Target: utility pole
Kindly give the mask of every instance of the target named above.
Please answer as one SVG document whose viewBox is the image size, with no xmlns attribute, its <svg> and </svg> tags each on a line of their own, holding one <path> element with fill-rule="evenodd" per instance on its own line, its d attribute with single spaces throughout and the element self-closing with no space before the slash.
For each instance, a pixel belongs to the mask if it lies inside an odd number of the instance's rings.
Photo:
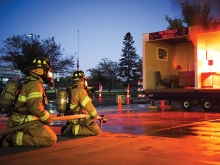
<svg viewBox="0 0 220 165">
<path fill-rule="evenodd" d="M 78 52 L 77 65 L 77 70 L 79 70 L 79 28 L 78 30 Z"/>
</svg>

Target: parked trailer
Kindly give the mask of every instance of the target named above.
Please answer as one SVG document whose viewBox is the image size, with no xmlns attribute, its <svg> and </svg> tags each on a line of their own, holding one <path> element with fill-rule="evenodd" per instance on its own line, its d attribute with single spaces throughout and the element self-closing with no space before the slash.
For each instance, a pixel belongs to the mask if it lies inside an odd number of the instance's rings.
<svg viewBox="0 0 220 165">
<path fill-rule="evenodd" d="M 220 108 L 220 53 L 219 45 L 220 41 L 220 26 L 210 25 L 208 27 L 198 26 L 186 27 L 177 29 L 160 31 L 158 32 L 145 33 L 142 37 L 143 45 L 143 88 L 146 95 L 152 103 L 153 106 L 155 100 L 168 100 L 171 106 L 171 102 L 180 102 L 183 109 L 186 110 L 191 110 L 194 105 L 201 105 L 205 111 L 211 110 L 217 106 Z"/>
<path fill-rule="evenodd" d="M 154 101 L 161 100 L 168 100 L 170 106 L 172 103 L 173 102 L 180 102 L 183 109 L 188 111 L 192 109 L 195 105 L 200 105 L 203 107 L 204 111 L 208 111 L 212 110 L 215 106 L 218 106 L 220 109 L 220 89 L 196 89 L 198 90 L 192 89 L 149 89 L 145 90 L 146 97 L 147 95 L 150 101 L 152 105 L 154 105 Z"/>
</svg>

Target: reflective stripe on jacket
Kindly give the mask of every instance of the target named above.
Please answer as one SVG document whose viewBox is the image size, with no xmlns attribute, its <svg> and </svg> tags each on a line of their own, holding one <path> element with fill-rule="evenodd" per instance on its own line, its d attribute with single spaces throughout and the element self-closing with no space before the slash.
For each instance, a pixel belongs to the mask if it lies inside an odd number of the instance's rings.
<svg viewBox="0 0 220 165">
<path fill-rule="evenodd" d="M 22 122 L 26 122 L 34 120 L 39 120 L 39 119 L 44 122 L 50 120 L 50 114 L 44 109 L 43 100 L 43 95 L 45 92 L 43 86 L 43 82 L 35 80 L 32 79 L 35 79 L 31 76 L 28 77 L 28 78 L 33 80 L 26 82 L 28 83 L 24 83 L 20 91 L 19 95 L 18 100 L 15 105 L 15 109 L 18 109 L 12 115 L 9 119 L 8 125 L 9 127 L 13 127 L 14 123 L 13 125 L 9 124 L 12 123 L 16 122 L 17 124 L 21 124 Z M 22 112 L 20 115 L 19 112 Z"/>
<path fill-rule="evenodd" d="M 83 86 L 82 82 L 81 82 L 77 84 L 77 87 L 72 88 L 71 91 L 71 96 L 70 109 L 75 113 L 73 114 L 78 114 L 82 113 L 82 109 L 86 110 L 91 117 L 96 118 L 98 115 L 97 111 L 92 103 L 92 101 L 90 97 L 88 95 L 86 91 L 83 87 Z M 74 85 L 76 85 L 75 83 Z"/>
</svg>

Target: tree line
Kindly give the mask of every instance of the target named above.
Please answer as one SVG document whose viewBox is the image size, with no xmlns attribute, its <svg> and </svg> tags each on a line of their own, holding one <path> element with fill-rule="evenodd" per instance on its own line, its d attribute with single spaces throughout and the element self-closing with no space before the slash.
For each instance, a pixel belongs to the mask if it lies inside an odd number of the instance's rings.
<svg viewBox="0 0 220 165">
<path fill-rule="evenodd" d="M 25 68 L 31 63 L 34 58 L 39 57 L 48 57 L 50 60 L 51 66 L 53 69 L 54 73 L 58 73 L 64 77 L 59 80 L 63 82 L 57 82 L 59 85 L 66 86 L 68 85 L 69 81 L 64 79 L 68 79 L 71 74 L 76 70 L 72 69 L 75 68 L 75 55 L 64 55 L 60 44 L 55 43 L 55 37 L 50 38 L 41 40 L 39 35 L 30 36 L 26 35 L 14 35 L 14 36 L 3 41 L 4 45 L 0 50 L 0 58 L 1 62 L 8 63 L 8 66 L 12 68 L 12 70 L 20 70 L 25 75 Z M 122 50 L 121 58 L 118 63 L 106 58 L 102 59 L 95 68 L 90 69 L 86 70 L 90 73 L 89 81 L 98 82 L 107 87 L 110 92 L 113 83 L 117 83 L 126 82 L 126 84 L 139 79 L 141 75 L 142 62 L 140 58 L 136 53 L 135 47 L 133 46 L 134 42 L 130 32 L 128 32 L 125 36 L 123 41 L 124 47 Z"/>
<path fill-rule="evenodd" d="M 137 55 L 136 50 L 133 45 L 135 41 L 134 41 L 132 36 L 130 32 L 128 32 L 124 37 L 123 43 L 124 47 L 123 46 L 121 57 L 117 63 L 117 61 L 113 61 L 107 58 L 103 58 L 98 64 L 95 68 L 90 69 L 86 70 L 90 73 L 90 80 L 97 82 L 99 82 L 107 88 L 110 93 L 113 84 L 116 85 L 118 84 L 118 87 L 125 87 L 129 84 L 137 84 L 138 80 L 141 79 L 142 73 L 142 60 L 138 54 Z"/>
</svg>

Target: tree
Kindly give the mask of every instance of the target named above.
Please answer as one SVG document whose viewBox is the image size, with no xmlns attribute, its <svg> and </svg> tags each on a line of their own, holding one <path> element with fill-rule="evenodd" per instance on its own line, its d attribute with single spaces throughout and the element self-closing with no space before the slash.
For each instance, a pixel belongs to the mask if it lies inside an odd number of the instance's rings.
<svg viewBox="0 0 220 165">
<path fill-rule="evenodd" d="M 108 81 L 106 76 L 104 74 L 102 70 L 99 69 L 101 68 L 97 65 L 95 68 L 89 69 L 86 71 L 90 72 L 89 80 L 96 81 L 102 84 L 103 85 L 107 84 L 107 80 Z"/>
<path fill-rule="evenodd" d="M 190 26 L 202 25 L 206 27 L 214 23 L 219 23 L 219 21 L 210 16 L 210 12 L 211 8 L 208 3 L 209 2 L 204 3 L 203 7 L 201 4 L 190 4 L 189 1 L 186 0 L 186 1 L 180 4 L 181 9 L 182 13 L 182 18 L 177 19 L 179 18 L 172 19 L 165 15 L 165 18 L 169 25 L 168 25 L 167 29 L 176 29 L 185 26 L 189 27 Z M 202 1 L 197 1 L 200 2 Z"/>
<path fill-rule="evenodd" d="M 212 23 L 213 18 L 210 15 L 209 17 L 210 12 L 210 8 L 211 9 L 207 2 L 202 6 L 200 5 L 202 4 L 193 5 L 188 2 L 190 1 L 186 1 L 182 3 L 181 2 L 182 14 L 183 18 L 183 22 L 188 26 L 201 25 L 207 26 Z"/>
<path fill-rule="evenodd" d="M 137 78 L 134 79 L 136 80 L 141 78 L 143 74 L 142 65 L 143 63 L 142 58 L 139 58 L 137 62 Z"/>
<path fill-rule="evenodd" d="M 136 50 L 134 46 L 133 47 L 134 42 L 130 32 L 128 32 L 124 37 L 124 42 L 123 40 L 124 47 L 122 50 L 121 60 L 120 58 L 119 61 L 119 74 L 122 80 L 123 80 L 130 84 L 130 83 L 132 80 L 136 80 L 140 79 L 142 68 L 142 62 L 140 65 L 140 57 L 136 54 Z"/>
<path fill-rule="evenodd" d="M 169 25 L 168 25 L 167 29 L 176 29 L 184 27 L 183 22 L 182 20 L 177 18 L 173 19 L 169 18 L 166 14 L 165 17 L 165 18 Z"/>
<path fill-rule="evenodd" d="M 99 82 L 103 85 L 107 85 L 108 87 L 108 92 L 110 92 L 112 87 L 112 83 L 117 80 L 118 70 L 118 63 L 116 62 L 114 62 L 106 58 L 103 58 L 96 67 L 92 69 L 86 70 L 90 72 L 90 77 L 94 80 Z"/>
<path fill-rule="evenodd" d="M 73 69 L 70 69 L 75 66 L 74 61 L 74 56 L 72 55 L 67 56 L 69 55 L 64 56 L 63 54 L 63 50 L 61 50 L 61 45 L 56 43 L 54 40 L 54 37 L 43 40 L 40 41 L 40 37 L 39 35 L 35 35 L 30 37 L 26 35 L 19 35 L 15 36 L 15 35 L 11 38 L 7 38 L 7 39 L 3 41 L 4 45 L 5 46 L 0 49 L 0 56 L 1 54 L 0 60 L 6 62 L 10 63 L 12 65 L 12 69 L 20 70 L 21 72 L 25 74 L 25 68 L 31 63 L 34 58 L 39 57 L 47 57 L 50 59 L 51 67 L 53 68 L 54 72 L 65 75 L 71 73 L 73 73 Z"/>
</svg>

